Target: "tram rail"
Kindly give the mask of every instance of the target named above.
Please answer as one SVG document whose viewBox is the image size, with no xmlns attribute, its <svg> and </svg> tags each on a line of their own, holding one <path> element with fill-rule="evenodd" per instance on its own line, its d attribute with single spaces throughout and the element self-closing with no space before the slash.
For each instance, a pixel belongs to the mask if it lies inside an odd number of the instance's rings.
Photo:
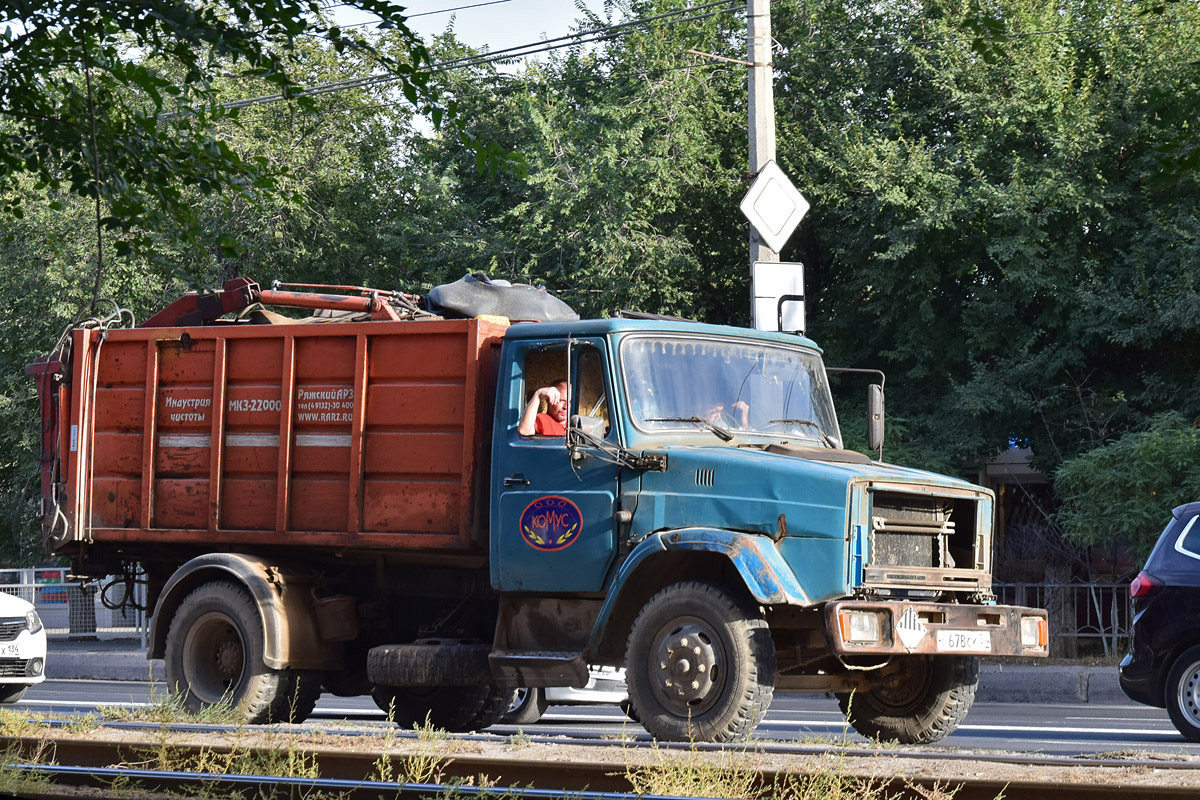
<svg viewBox="0 0 1200 800">
<path fill-rule="evenodd" d="M 803 776 L 834 765 L 851 777 L 875 781 L 886 796 L 918 798 L 954 791 L 955 800 L 982 800 L 1050 793 L 1058 800 L 1081 798 L 1174 798 L 1200 795 L 1200 761 L 1168 758 L 1064 757 L 1022 754 L 950 752 L 942 750 L 761 742 L 739 748 L 702 744 L 677 746 L 638 740 L 571 739 L 566 737 L 473 735 L 432 738 L 419 732 L 340 731 L 288 725 L 247 730 L 236 726 L 131 722 L 100 723 L 80 734 L 78 720 L 40 720 L 17 735 L 0 737 L 10 769 L 43 775 L 51 788 L 38 790 L 41 797 L 54 798 L 53 787 L 135 785 L 139 788 L 194 794 L 198 786 L 229 793 L 253 785 L 270 789 L 263 797 L 336 796 L 345 798 L 432 796 L 453 787 L 462 798 L 480 796 L 481 784 L 495 795 L 541 800 L 568 796 L 585 800 L 613 800 L 634 796 L 628 765 L 728 762 L 754 772 L 754 785 L 772 787 L 789 776 Z M 320 775 L 305 777 L 149 768 L 148 754 L 169 752 L 171 764 L 211 763 L 245 757 L 253 763 L 264 763 L 283 746 L 301 751 Z M 380 765 L 385 759 L 398 775 L 406 774 L 405 765 L 414 759 L 437 764 L 430 781 L 381 780 Z"/>
</svg>

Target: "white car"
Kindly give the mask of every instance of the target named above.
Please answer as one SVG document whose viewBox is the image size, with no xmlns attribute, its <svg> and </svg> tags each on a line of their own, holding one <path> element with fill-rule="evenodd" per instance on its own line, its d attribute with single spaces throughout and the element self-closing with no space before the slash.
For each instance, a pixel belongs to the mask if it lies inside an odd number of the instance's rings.
<svg viewBox="0 0 1200 800">
<path fill-rule="evenodd" d="M 29 686 L 45 681 L 45 661 L 47 650 L 46 633 L 41 619 L 31 603 L 14 595 L 0 592 L 0 703 L 12 703 L 18 701 L 25 693 Z"/>
<path fill-rule="evenodd" d="M 591 666 L 589 670 L 589 680 L 583 688 L 563 687 L 530 687 L 516 690 L 513 700 L 501 721 L 506 724 L 528 725 L 537 722 L 545 712 L 549 705 L 612 704 L 619 705 L 628 717 L 636 721 L 637 717 L 629 702 L 624 669 L 609 667 Z"/>
</svg>

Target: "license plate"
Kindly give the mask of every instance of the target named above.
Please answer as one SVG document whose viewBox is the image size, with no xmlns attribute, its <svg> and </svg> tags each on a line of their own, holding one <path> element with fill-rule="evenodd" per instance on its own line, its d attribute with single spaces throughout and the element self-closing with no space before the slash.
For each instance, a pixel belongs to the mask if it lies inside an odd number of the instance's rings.
<svg viewBox="0 0 1200 800">
<path fill-rule="evenodd" d="M 0 644 L 0 658 L 13 658 L 19 656 L 19 648 L 16 642 L 10 643 Z"/>
<path fill-rule="evenodd" d="M 936 642 L 937 650 L 941 652 L 991 652 L 991 632 L 986 630 L 972 631 L 938 630 L 936 636 Z"/>
</svg>

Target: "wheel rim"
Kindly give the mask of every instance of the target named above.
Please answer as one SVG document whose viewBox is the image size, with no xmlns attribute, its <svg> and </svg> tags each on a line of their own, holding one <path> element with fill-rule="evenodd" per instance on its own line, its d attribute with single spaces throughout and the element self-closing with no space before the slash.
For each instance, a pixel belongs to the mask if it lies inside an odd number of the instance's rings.
<svg viewBox="0 0 1200 800">
<path fill-rule="evenodd" d="M 920 704 L 927 695 L 933 679 L 933 665 L 929 659 L 920 657 L 910 657 L 905 660 L 901 668 L 885 682 L 874 688 L 868 695 L 876 706 L 889 714 L 902 715 L 911 711 Z"/>
<path fill-rule="evenodd" d="M 1190 665 L 1183 673 L 1177 687 L 1178 708 L 1188 723 L 1194 727 L 1200 728 L 1200 661 Z"/>
<path fill-rule="evenodd" d="M 528 700 L 530 691 L 528 688 L 523 687 L 515 690 L 513 697 L 505 713 L 508 714 L 514 714 L 524 706 Z"/>
<path fill-rule="evenodd" d="M 709 625 L 698 619 L 690 618 L 683 620 L 675 620 L 659 632 L 654 641 L 651 669 L 654 694 L 666 710 L 681 718 L 702 714 L 714 705 L 722 695 L 725 681 L 725 669 L 728 659 L 721 640 Z"/>
<path fill-rule="evenodd" d="M 232 697 L 245 672 L 246 647 L 240 631 L 231 618 L 221 612 L 209 612 L 198 619 L 190 628 L 184 644 L 183 670 L 188 689 L 198 700 L 210 705 L 220 702 L 223 698 Z"/>
</svg>

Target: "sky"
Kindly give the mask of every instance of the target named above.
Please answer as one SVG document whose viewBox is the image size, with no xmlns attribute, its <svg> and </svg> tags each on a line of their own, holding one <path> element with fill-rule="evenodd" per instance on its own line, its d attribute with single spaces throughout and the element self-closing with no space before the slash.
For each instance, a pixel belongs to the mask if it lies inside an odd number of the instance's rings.
<svg viewBox="0 0 1200 800">
<path fill-rule="evenodd" d="M 574 0 L 407 0 L 400 0 L 408 11 L 410 28 L 427 39 L 444 31 L 452 21 L 457 37 L 466 44 L 478 48 L 486 46 L 493 51 L 571 34 L 572 25 L 580 16 Z M 338 19 L 345 24 L 364 21 L 369 18 L 360 13 L 354 18 L 338 13 Z M 603 0 L 587 0 L 586 6 L 603 17 Z"/>
</svg>

